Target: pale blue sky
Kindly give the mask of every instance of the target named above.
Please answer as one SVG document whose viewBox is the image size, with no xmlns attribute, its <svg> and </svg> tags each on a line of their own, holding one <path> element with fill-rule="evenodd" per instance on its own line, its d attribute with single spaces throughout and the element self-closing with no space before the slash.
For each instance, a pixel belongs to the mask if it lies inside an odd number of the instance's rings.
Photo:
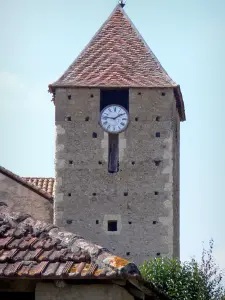
<svg viewBox="0 0 225 300">
<path fill-rule="evenodd" d="M 225 199 L 224 195 L 225 177 L 225 152 L 224 133 L 225 93 L 224 89 L 225 81 L 225 0 L 219 0 L 154 0 L 127 0 L 126 11 L 138 29 L 172 78 L 181 85 L 186 108 L 187 120 L 181 127 L 181 259 L 187 259 L 192 255 L 199 257 L 203 241 L 207 242 L 212 236 L 215 240 L 215 254 L 221 266 L 225 267 Z M 56 80 L 77 56 L 109 15 L 117 3 L 117 0 L 88 0 L 84 1 L 72 0 L 41 0 L 37 1 L 23 0 L 1 0 L 0 5 L 0 103 L 0 133 L 1 137 L 0 164 L 21 176 L 54 176 L 54 108 L 47 90 L 49 84 Z"/>
</svg>

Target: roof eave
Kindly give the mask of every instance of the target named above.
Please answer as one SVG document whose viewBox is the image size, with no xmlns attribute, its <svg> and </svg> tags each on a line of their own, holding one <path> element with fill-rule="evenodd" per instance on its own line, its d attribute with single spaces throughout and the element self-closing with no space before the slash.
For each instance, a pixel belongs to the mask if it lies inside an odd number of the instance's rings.
<svg viewBox="0 0 225 300">
<path fill-rule="evenodd" d="M 167 85 L 159 86 L 135 85 L 120 85 L 120 86 L 115 84 L 115 85 L 110 84 L 106 86 L 107 85 L 90 85 L 72 84 L 64 84 L 66 85 L 60 84 L 51 84 L 47 87 L 49 87 L 49 91 L 50 93 L 54 93 L 57 88 L 141 88 L 156 89 L 173 88 L 177 88 L 177 86 L 175 85 Z"/>
<path fill-rule="evenodd" d="M 182 93 L 180 87 L 180 85 L 176 85 L 178 86 L 174 87 L 174 95 L 177 103 L 177 107 L 180 118 L 180 121 L 186 121 L 185 107 L 184 104 Z"/>
</svg>

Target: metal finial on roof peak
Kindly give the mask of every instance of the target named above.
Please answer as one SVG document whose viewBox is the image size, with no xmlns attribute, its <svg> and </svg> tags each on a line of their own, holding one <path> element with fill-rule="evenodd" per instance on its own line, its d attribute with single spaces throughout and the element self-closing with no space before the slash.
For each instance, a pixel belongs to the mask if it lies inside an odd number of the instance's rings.
<svg viewBox="0 0 225 300">
<path fill-rule="evenodd" d="M 126 5 L 126 0 L 119 0 L 119 3 L 122 8 Z"/>
</svg>

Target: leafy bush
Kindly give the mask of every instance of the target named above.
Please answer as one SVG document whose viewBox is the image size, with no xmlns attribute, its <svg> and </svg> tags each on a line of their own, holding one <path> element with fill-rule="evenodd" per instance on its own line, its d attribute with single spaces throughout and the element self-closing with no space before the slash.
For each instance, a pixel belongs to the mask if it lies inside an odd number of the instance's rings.
<svg viewBox="0 0 225 300">
<path fill-rule="evenodd" d="M 145 262 L 140 268 L 143 278 L 147 281 L 152 283 L 160 290 L 169 296 L 173 299 L 194 300 L 223 300 L 224 290 L 221 284 L 222 279 L 222 275 L 220 270 L 215 263 L 212 255 L 213 247 L 213 240 L 211 240 L 209 246 L 210 246 L 208 252 L 203 248 L 201 263 L 199 264 L 195 259 L 191 259 L 191 261 L 183 263 L 176 259 L 160 258 L 156 258 Z"/>
</svg>

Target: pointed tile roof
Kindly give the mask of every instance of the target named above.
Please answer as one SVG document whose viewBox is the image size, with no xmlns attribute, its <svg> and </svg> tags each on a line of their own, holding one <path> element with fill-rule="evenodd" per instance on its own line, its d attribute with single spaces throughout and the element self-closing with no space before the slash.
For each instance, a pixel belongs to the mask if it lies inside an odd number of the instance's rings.
<svg viewBox="0 0 225 300">
<path fill-rule="evenodd" d="M 117 88 L 128 87 L 166 88 L 171 87 L 177 89 L 178 99 L 184 108 L 182 96 L 180 92 L 179 87 L 169 76 L 137 30 L 121 6 L 117 5 L 113 12 L 83 51 L 58 80 L 49 86 L 51 92 L 54 92 L 55 88 L 60 87 L 113 87 Z M 185 119 L 185 115 L 183 111 L 181 119 Z"/>
</svg>

